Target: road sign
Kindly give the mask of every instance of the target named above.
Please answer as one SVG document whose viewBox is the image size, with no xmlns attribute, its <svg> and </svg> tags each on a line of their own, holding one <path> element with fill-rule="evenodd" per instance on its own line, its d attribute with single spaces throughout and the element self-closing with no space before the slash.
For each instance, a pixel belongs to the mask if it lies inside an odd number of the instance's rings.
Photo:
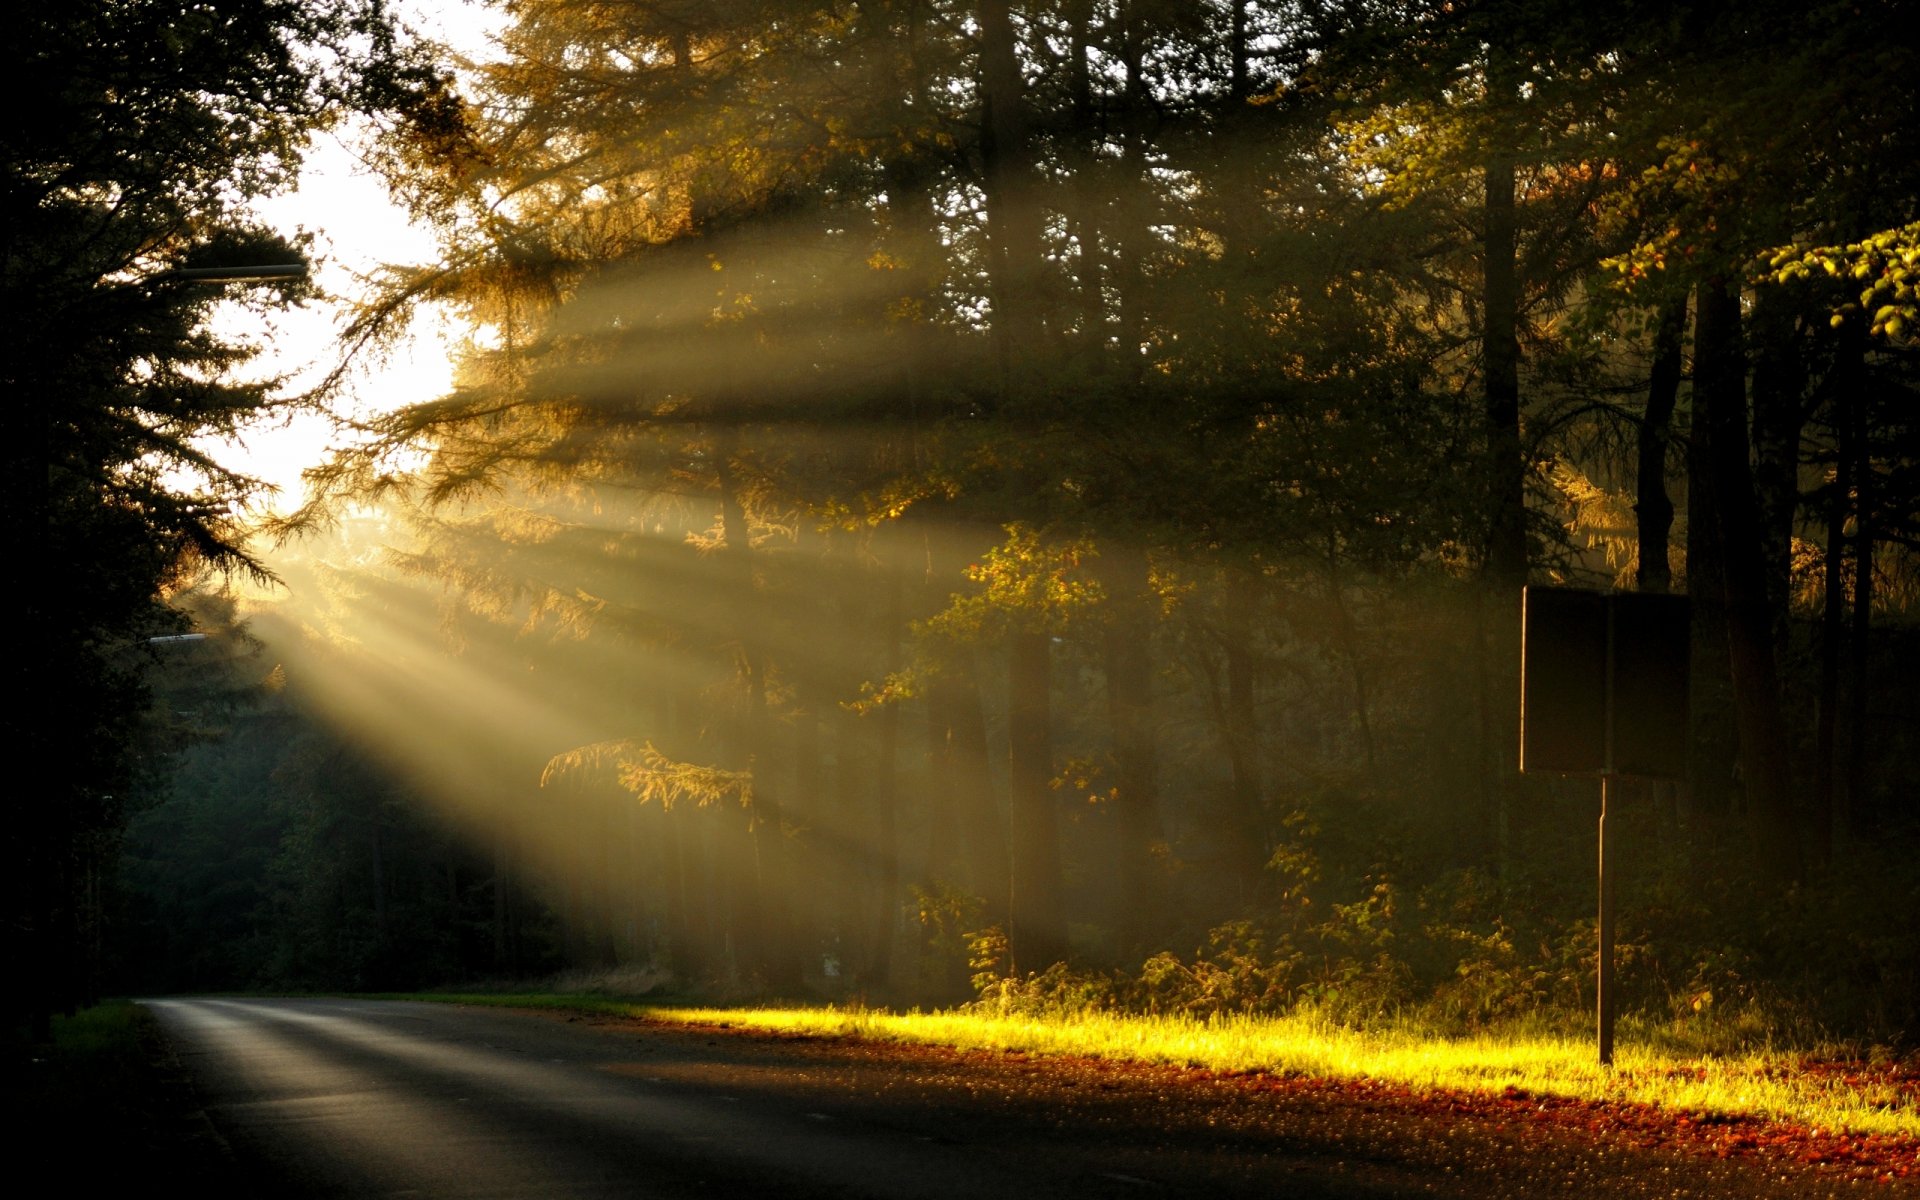
<svg viewBox="0 0 1920 1200">
<path fill-rule="evenodd" d="M 1521 770 L 1531 772 L 1679 778 L 1685 775 L 1687 751 L 1689 607 L 1687 597 L 1652 593 L 1610 593 L 1581 589 L 1530 586 L 1523 592 Z"/>
<path fill-rule="evenodd" d="M 1609 842 L 1608 805 L 1611 780 L 1617 775 L 1672 779 L 1685 775 L 1688 741 L 1690 612 L 1686 597 L 1649 593 L 1615 593 L 1529 586 L 1523 591 L 1521 771 L 1598 775 L 1601 784 L 1598 827 L 1597 1034 L 1599 1063 L 1612 1065 L 1615 1009 L 1613 863 Z"/>
</svg>

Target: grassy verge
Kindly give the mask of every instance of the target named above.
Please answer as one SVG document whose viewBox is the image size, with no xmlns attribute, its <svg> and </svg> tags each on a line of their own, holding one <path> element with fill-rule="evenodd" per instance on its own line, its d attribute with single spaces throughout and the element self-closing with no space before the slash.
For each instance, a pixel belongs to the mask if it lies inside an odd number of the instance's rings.
<svg viewBox="0 0 1920 1200">
<path fill-rule="evenodd" d="M 51 1043 L 15 1046 L 6 1087 L 11 1135 L 29 1156 L 55 1170 L 65 1189 L 84 1194 L 150 1187 L 154 1179 L 169 1176 L 194 1179 L 201 1195 L 236 1194 L 230 1164 L 174 1064 L 158 1025 L 146 1009 L 127 1001 L 113 1001 L 53 1020 Z"/>
<path fill-rule="evenodd" d="M 116 1129 L 139 1119 L 145 1108 L 157 1035 L 147 1012 L 128 1002 L 112 1002 L 53 1019 L 51 1043 L 16 1047 L 18 1072 L 10 1082 L 10 1099 L 28 1122 L 66 1125 L 77 1121 Z"/>
<path fill-rule="evenodd" d="M 903 1014 L 859 1009 L 686 1007 L 591 994 L 505 993 L 417 996 L 422 999 L 564 1010 L 818 1037 L 851 1037 L 878 1041 L 1203 1068 L 1223 1072 L 1258 1072 L 1339 1080 L 1370 1080 L 1419 1090 L 1452 1089 L 1501 1095 L 1514 1088 L 1535 1095 L 1651 1105 L 1677 1114 L 1756 1117 L 1825 1132 L 1920 1137 L 1920 1080 L 1897 1064 L 1834 1063 L 1807 1049 L 1746 1050 L 1721 1054 L 1684 1052 L 1626 1043 L 1617 1049 L 1614 1069 L 1599 1067 L 1591 1040 L 1522 1032 L 1442 1039 L 1407 1030 L 1355 1030 L 1306 1018 L 1200 1018 L 1093 1013 L 1046 1017 L 953 1011 Z"/>
</svg>

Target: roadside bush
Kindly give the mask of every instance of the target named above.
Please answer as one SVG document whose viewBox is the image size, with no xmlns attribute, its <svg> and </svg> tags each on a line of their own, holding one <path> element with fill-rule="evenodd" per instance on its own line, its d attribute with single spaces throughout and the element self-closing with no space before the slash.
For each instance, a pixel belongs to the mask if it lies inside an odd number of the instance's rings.
<svg viewBox="0 0 1920 1200">
<path fill-rule="evenodd" d="M 1267 885 L 1250 912 L 1208 928 L 1191 948 L 1163 947 L 1130 969 L 1090 970 L 1063 964 L 1010 976 L 1003 932 L 994 928 L 966 937 L 977 1006 L 997 1012 L 1071 1014 L 1100 1009 L 1200 1017 L 1302 1013 L 1350 1027 L 1400 1021 L 1443 1036 L 1517 1027 L 1590 1030 L 1595 1001 L 1596 925 L 1588 887 L 1568 887 L 1568 873 L 1592 866 L 1542 858 L 1508 881 L 1479 870 L 1453 870 L 1410 881 L 1398 869 L 1327 859 L 1319 822 L 1298 814 L 1284 823 L 1288 839 L 1270 855 Z M 1920 940 L 1912 932 L 1912 914 L 1920 911 L 1920 864 L 1898 850 L 1911 839 L 1891 838 L 1884 848 L 1852 848 L 1847 865 L 1767 901 L 1740 854 L 1645 856 L 1634 876 L 1620 882 L 1615 940 L 1617 997 L 1622 1028 L 1703 1051 L 1734 1051 L 1761 1044 L 1852 1045 L 1865 1053 L 1910 1054 L 1920 1043 Z M 1348 831 L 1337 853 L 1372 852 Z"/>
</svg>

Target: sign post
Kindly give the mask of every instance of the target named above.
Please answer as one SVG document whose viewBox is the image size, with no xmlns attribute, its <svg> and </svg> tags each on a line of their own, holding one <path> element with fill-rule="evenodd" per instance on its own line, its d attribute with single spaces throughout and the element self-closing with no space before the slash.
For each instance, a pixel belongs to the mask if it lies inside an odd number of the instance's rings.
<svg viewBox="0 0 1920 1200">
<path fill-rule="evenodd" d="M 1685 596 L 1528 586 L 1523 593 L 1520 770 L 1599 777 L 1596 1015 L 1599 1062 L 1610 1067 L 1613 1061 L 1614 993 L 1614 857 L 1610 852 L 1609 803 L 1614 777 L 1679 778 L 1685 775 L 1688 732 L 1689 606 Z"/>
<path fill-rule="evenodd" d="M 1609 853 L 1608 822 L 1608 805 L 1611 776 L 1603 773 L 1600 777 L 1600 812 L 1598 820 L 1598 889 L 1596 1007 L 1598 1060 L 1602 1066 L 1612 1066 L 1613 1060 L 1615 1005 L 1614 966 L 1615 955 L 1614 899 L 1612 859 Z"/>
</svg>

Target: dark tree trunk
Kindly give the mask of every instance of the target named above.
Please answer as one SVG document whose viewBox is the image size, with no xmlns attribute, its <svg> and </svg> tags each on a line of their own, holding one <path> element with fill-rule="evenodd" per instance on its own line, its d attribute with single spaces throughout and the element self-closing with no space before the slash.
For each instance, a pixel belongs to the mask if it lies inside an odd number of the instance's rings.
<svg viewBox="0 0 1920 1200">
<path fill-rule="evenodd" d="M 1100 144 L 1106 135 L 1095 105 L 1090 37 L 1093 0 L 1073 0 L 1068 8 L 1070 97 L 1074 127 L 1083 133 L 1085 140 L 1073 147 L 1073 239 L 1078 249 L 1075 293 L 1080 311 L 1081 342 L 1089 367 L 1097 375 L 1107 370 L 1107 313 L 1103 242 L 1105 235 L 1102 211 L 1110 190 L 1101 175 Z"/>
<path fill-rule="evenodd" d="M 691 822 L 693 814 L 681 808 L 657 812 L 654 819 L 661 832 L 667 865 L 665 884 L 669 969 L 681 980 L 692 982 L 703 978 L 711 962 L 708 956 L 709 931 L 705 920 L 706 908 L 696 900 L 704 881 L 699 877 L 698 831 Z M 655 723 L 662 744 L 673 747 L 679 740 L 679 721 L 683 701 L 665 688 L 656 694 Z"/>
<path fill-rule="evenodd" d="M 868 960 L 871 979 L 891 988 L 896 970 L 894 949 L 901 911 L 898 817 L 898 752 L 900 715 L 897 704 L 885 704 L 874 717 L 878 723 L 877 760 L 874 767 L 874 812 L 873 833 L 876 857 L 874 904 L 870 916 Z M 898 670 L 902 613 L 901 582 L 896 572 L 890 572 L 887 584 L 887 610 L 884 620 L 887 641 L 884 663 L 889 674 Z"/>
<path fill-rule="evenodd" d="M 983 901 L 983 923 L 1004 926 L 1009 918 L 1008 905 L 1011 892 L 1010 822 L 996 799 L 990 763 L 985 709 L 978 676 L 971 657 L 964 657 L 942 681 L 941 699 L 959 803 L 961 836 L 966 849 L 970 890 Z"/>
<path fill-rule="evenodd" d="M 1141 302 L 1143 246 L 1146 242 L 1145 231 L 1152 221 L 1152 216 L 1138 205 L 1151 191 L 1143 186 L 1146 135 L 1144 129 L 1148 101 L 1142 68 L 1141 40 L 1132 0 L 1122 0 L 1119 54 L 1124 75 L 1120 113 L 1121 154 L 1116 209 L 1115 260 L 1111 274 L 1116 293 L 1119 357 L 1126 380 L 1136 383 L 1141 376 L 1144 316 Z"/>
<path fill-rule="evenodd" d="M 753 781 L 752 846 L 744 884 L 747 893 L 734 904 L 745 920 L 736 923 L 736 947 L 743 968 L 777 989 L 791 989 L 800 981 L 800 962 L 788 905 L 786 824 L 768 700 L 768 658 L 757 629 L 763 624 L 754 599 L 756 588 L 748 523 L 734 474 L 735 432 L 723 414 L 716 427 L 715 463 L 718 477 L 725 573 L 736 604 L 730 616 L 744 701 L 741 735 L 744 761 Z"/>
<path fill-rule="evenodd" d="M 1829 380 L 1828 421 L 1834 440 L 1834 480 L 1827 494 L 1823 572 L 1823 598 L 1819 642 L 1819 689 L 1815 748 L 1814 851 L 1821 863 L 1830 862 L 1835 842 L 1851 834 L 1849 799 L 1843 787 L 1844 771 L 1839 756 L 1841 687 L 1848 640 L 1846 552 L 1848 519 L 1854 510 L 1858 423 L 1865 343 L 1857 319 L 1842 327 Z"/>
<path fill-rule="evenodd" d="M 870 844 L 865 816 L 871 785 L 871 765 L 865 730 L 867 717 L 837 705 L 832 720 L 835 765 L 826 802 L 829 876 L 820 882 L 830 907 L 830 933 L 847 979 L 861 984 L 875 978 L 869 960 L 871 948 L 866 933 L 872 926 L 869 898 L 881 848 Z"/>
<path fill-rule="evenodd" d="M 1867 751 L 1870 717 L 1868 701 L 1871 675 L 1871 620 L 1874 592 L 1874 543 L 1876 518 L 1876 482 L 1872 452 L 1871 421 L 1872 396 L 1863 370 L 1851 413 L 1852 476 L 1856 499 L 1854 507 L 1852 622 L 1849 634 L 1849 660 L 1846 726 L 1848 735 L 1844 772 L 1844 803 L 1851 821 L 1867 823 Z"/>
<path fill-rule="evenodd" d="M 384 802 L 375 797 L 369 817 L 369 846 L 371 869 L 371 896 L 376 935 L 383 952 L 389 943 L 388 898 L 389 889 L 386 871 L 383 820 Z"/>
<path fill-rule="evenodd" d="M 1052 781 L 1051 686 L 1051 637 L 1042 631 L 1014 631 L 1009 637 L 1008 693 L 1009 801 L 1013 834 L 1012 879 L 1008 933 L 1015 969 L 1039 971 L 1068 957 L 1062 900 L 1058 820 Z"/>
<path fill-rule="evenodd" d="M 1039 361 L 1045 312 L 1041 214 L 1027 106 L 1009 0 L 982 0 L 977 9 L 983 113 L 983 163 L 989 215 L 989 254 L 993 288 L 993 333 L 1001 364 L 1001 403 L 1020 415 L 1029 415 L 1037 396 L 1022 385 Z M 1009 797 L 1012 844 L 1008 934 L 1017 967 L 1037 971 L 1065 958 L 1067 950 L 1062 907 L 1057 819 L 1051 787 L 1051 646 L 1047 633 L 1017 630 L 1009 635 L 1008 703 Z"/>
<path fill-rule="evenodd" d="M 1656 330 L 1646 406 L 1638 431 L 1635 515 L 1637 535 L 1636 589 L 1644 592 L 1669 592 L 1672 580 L 1669 547 L 1675 508 L 1665 483 L 1673 420 L 1683 368 L 1683 342 L 1687 306 L 1684 294 L 1662 307 Z"/>
<path fill-rule="evenodd" d="M 792 937 L 802 974 L 819 967 L 825 932 L 832 927 L 831 887 L 826 882 L 839 864 L 833 862 L 817 832 L 831 823 L 823 795 L 821 713 L 824 700 L 814 678 L 796 681 L 803 707 L 791 717 L 792 792 L 787 809 L 796 831 L 788 837 L 786 906 L 793 917 Z"/>
<path fill-rule="evenodd" d="M 1246 572 L 1236 572 L 1228 582 L 1223 643 L 1226 691 L 1222 733 L 1231 773 L 1230 862 L 1244 890 L 1256 888 L 1270 849 L 1267 836 L 1260 732 L 1257 711 L 1257 681 L 1260 657 L 1255 644 L 1260 587 L 1258 578 Z"/>
<path fill-rule="evenodd" d="M 1515 161 L 1508 148 L 1496 145 L 1485 166 L 1483 273 L 1483 418 L 1486 444 L 1487 536 L 1483 582 L 1488 593 L 1483 632 L 1483 761 L 1487 772 L 1485 825 L 1491 836 L 1494 863 L 1504 878 L 1511 858 L 1511 832 L 1518 791 L 1520 603 L 1528 572 L 1524 464 L 1520 423 L 1518 311 L 1520 297 Z M 1504 106 L 1513 99 L 1512 69 L 1497 46 L 1488 72 L 1495 83 L 1495 103 Z"/>
<path fill-rule="evenodd" d="M 1524 488 L 1525 466 L 1521 446 L 1519 381 L 1517 229 L 1514 162 L 1509 155 L 1495 155 L 1486 166 L 1483 345 L 1488 531 L 1486 574 L 1490 584 L 1514 603 L 1516 639 L 1519 595 L 1526 582 L 1528 566 Z"/>
<path fill-rule="evenodd" d="M 1764 291 L 1753 316 L 1754 369 L 1752 387 L 1753 433 L 1753 474 L 1758 510 L 1758 535 L 1766 587 L 1765 595 L 1777 658 L 1787 653 L 1793 529 L 1799 506 L 1800 443 L 1806 415 L 1802 406 L 1808 371 L 1799 342 L 1795 313 L 1776 296 Z"/>
<path fill-rule="evenodd" d="M 1689 758 L 1688 799 L 1691 816 L 1719 823 L 1737 807 L 1736 763 L 1738 746 L 1729 658 L 1722 541 L 1718 508 L 1712 486 L 1712 433 L 1696 405 L 1687 443 L 1687 519 L 1686 542 L 1687 579 L 1691 616 L 1690 651 L 1691 744 Z"/>
<path fill-rule="evenodd" d="M 1376 753 L 1372 717 L 1372 700 L 1367 671 L 1362 657 L 1358 624 L 1355 620 L 1341 563 L 1341 550 L 1336 538 L 1328 537 L 1326 551 L 1326 588 L 1341 656 L 1347 664 L 1352 693 L 1352 710 L 1356 731 L 1360 739 L 1363 763 L 1371 783 L 1376 772 Z"/>
<path fill-rule="evenodd" d="M 690 981 L 699 978 L 700 966 L 690 913 L 687 853 L 683 828 L 683 813 L 658 813 L 656 819 L 662 842 L 666 873 L 663 881 L 665 893 L 665 914 L 668 969 L 678 978 Z"/>
<path fill-rule="evenodd" d="M 1038 360 L 1041 326 L 1042 231 L 1026 101 L 1008 0 L 982 0 L 978 8 L 981 84 L 984 104 L 983 163 L 989 210 L 989 253 L 993 286 L 993 331 L 1001 368 L 1003 403 L 1017 398 L 1016 381 Z"/>
<path fill-rule="evenodd" d="M 496 970 L 507 975 L 515 974 L 519 967 L 519 947 L 517 933 L 517 913 L 512 881 L 512 868 L 509 850 L 502 844 L 495 847 L 493 885 L 492 889 L 494 962 Z"/>
<path fill-rule="evenodd" d="M 1743 778 L 1757 863 L 1765 877 L 1779 885 L 1799 879 L 1803 865 L 1794 817 L 1787 731 L 1783 716 L 1759 520 L 1748 450 L 1745 373 L 1739 294 L 1733 286 L 1718 280 L 1701 285 L 1696 316 L 1696 405 L 1708 437 L 1707 480 L 1718 515 L 1728 646 Z"/>
<path fill-rule="evenodd" d="M 1246 0 L 1229 0 L 1230 76 L 1230 101 L 1242 103 L 1250 96 L 1252 88 L 1250 63 L 1251 51 Z"/>
<path fill-rule="evenodd" d="M 1108 713 L 1114 745 L 1116 856 L 1111 920 L 1118 948 L 1130 953 L 1142 943 L 1148 915 L 1160 910 L 1158 881 L 1152 869 L 1154 845 L 1163 837 L 1158 813 L 1157 754 L 1154 726 L 1150 637 L 1153 624 L 1146 555 L 1134 547 L 1114 547 L 1102 559 L 1111 608 L 1103 644 L 1108 691 Z"/>
</svg>

